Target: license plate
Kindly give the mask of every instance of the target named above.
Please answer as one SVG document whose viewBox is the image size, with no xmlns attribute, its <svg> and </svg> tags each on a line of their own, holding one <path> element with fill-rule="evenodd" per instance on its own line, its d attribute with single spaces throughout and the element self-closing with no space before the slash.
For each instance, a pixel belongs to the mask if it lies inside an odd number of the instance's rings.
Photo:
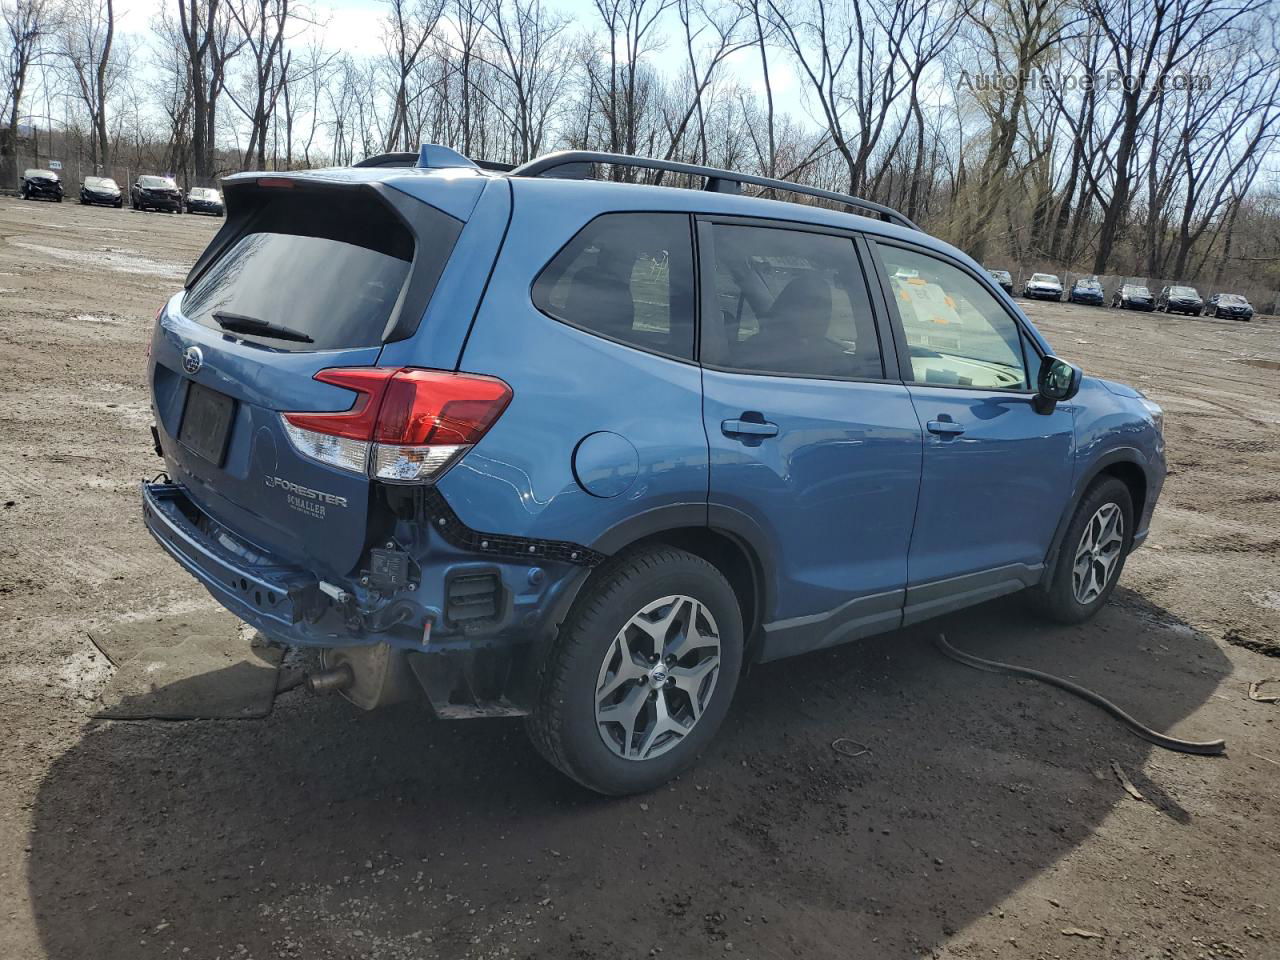
<svg viewBox="0 0 1280 960">
<path fill-rule="evenodd" d="M 197 383 L 189 382 L 186 401 L 178 436 L 179 441 L 194 453 L 218 466 L 222 465 L 226 450 L 235 403 L 233 399 Z"/>
</svg>

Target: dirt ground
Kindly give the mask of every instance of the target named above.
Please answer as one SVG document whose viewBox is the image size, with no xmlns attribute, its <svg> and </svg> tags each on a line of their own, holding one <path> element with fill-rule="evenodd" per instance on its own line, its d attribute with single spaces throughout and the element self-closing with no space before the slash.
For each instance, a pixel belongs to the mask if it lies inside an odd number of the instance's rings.
<svg viewBox="0 0 1280 960">
<path fill-rule="evenodd" d="M 1280 321 L 1233 323 L 1034 303 L 1027 308 L 1061 353 L 1094 373 L 1136 383 L 1166 407 L 1171 472 L 1149 546 L 1132 557 L 1114 601 L 1091 625 L 1050 629 L 1029 617 L 1015 597 L 918 629 L 751 671 L 718 742 L 693 773 L 648 797 L 606 801 L 575 788 L 532 755 L 517 721 L 432 722 L 414 705 L 364 715 L 343 701 L 286 692 L 265 721 L 129 722 L 88 718 L 110 671 L 86 633 L 215 614 L 214 602 L 153 543 L 141 524 L 136 484 L 160 469 L 149 442 L 143 350 L 153 315 L 220 221 L 0 199 L 0 927 L 0 958 L 609 958 L 1202 958 L 1280 958 L 1280 706 L 1249 700 L 1249 684 L 1280 672 L 1280 369 L 1246 364 L 1248 358 L 1280 359 Z M 929 643 L 938 626 L 961 648 L 1075 677 L 1157 727 L 1191 739 L 1227 738 L 1228 757 L 1201 758 L 1156 751 L 1084 703 L 1034 683 L 973 671 L 938 656 Z M 871 752 L 850 760 L 830 748 L 842 736 L 867 744 Z M 1147 799 L 1131 799 L 1111 770 L 1114 759 Z"/>
</svg>

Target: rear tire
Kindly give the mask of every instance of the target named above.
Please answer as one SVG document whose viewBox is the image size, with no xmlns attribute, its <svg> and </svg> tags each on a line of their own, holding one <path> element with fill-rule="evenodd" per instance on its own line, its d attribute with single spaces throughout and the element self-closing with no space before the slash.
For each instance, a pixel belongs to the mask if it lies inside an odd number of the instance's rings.
<svg viewBox="0 0 1280 960">
<path fill-rule="evenodd" d="M 525 726 L 536 749 L 556 768 L 589 789 L 608 795 L 624 795 L 653 790 L 692 765 L 714 736 L 726 714 L 738 680 L 743 653 L 743 627 L 738 599 L 720 571 L 702 558 L 669 546 L 655 546 L 631 551 L 609 561 L 593 575 L 561 627 L 548 656 L 540 663 L 534 709 Z"/>
<path fill-rule="evenodd" d="M 1132 546 L 1134 523 L 1132 497 L 1126 484 L 1118 478 L 1107 476 L 1096 480 L 1080 501 L 1059 547 L 1052 581 L 1031 593 L 1031 600 L 1043 615 L 1063 624 L 1077 624 L 1091 618 L 1110 598 Z"/>
</svg>

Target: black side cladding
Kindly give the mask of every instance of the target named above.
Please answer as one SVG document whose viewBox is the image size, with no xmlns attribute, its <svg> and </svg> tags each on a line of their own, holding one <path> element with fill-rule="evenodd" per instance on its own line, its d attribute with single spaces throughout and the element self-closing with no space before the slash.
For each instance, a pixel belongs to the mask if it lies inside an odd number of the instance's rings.
<svg viewBox="0 0 1280 960">
<path fill-rule="evenodd" d="M 557 561 L 585 567 L 595 566 L 606 559 L 606 555 L 581 545 L 570 542 L 524 538 L 479 532 L 468 527 L 461 521 L 438 489 L 432 486 L 414 491 L 417 515 L 436 533 L 453 546 L 476 553 L 530 560 Z"/>
</svg>

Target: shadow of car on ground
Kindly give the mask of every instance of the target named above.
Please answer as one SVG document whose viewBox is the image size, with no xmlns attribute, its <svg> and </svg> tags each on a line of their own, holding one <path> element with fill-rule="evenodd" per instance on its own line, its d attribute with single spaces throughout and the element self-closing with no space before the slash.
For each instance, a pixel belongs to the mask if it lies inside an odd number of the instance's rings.
<svg viewBox="0 0 1280 960">
<path fill-rule="evenodd" d="M 696 770 L 649 796 L 610 800 L 589 794 L 557 775 L 533 754 L 517 721 L 430 722 L 415 704 L 363 715 L 345 703 L 288 694 L 264 722 L 90 723 L 80 743 L 54 763 L 38 794 L 29 857 L 31 901 L 47 954 L 52 958 L 221 957 L 596 957 L 701 956 L 730 944 L 750 956 L 848 957 L 851 944 L 874 945 L 876 957 L 920 956 L 1074 849 L 1125 796 L 1108 768 L 1114 757 L 1176 831 L 1189 818 L 1178 802 L 1139 774 L 1150 747 L 1088 704 L 1034 682 L 975 671 L 940 656 L 930 642 L 938 628 L 960 649 L 1072 677 L 1108 696 L 1157 729 L 1168 730 L 1207 699 L 1230 668 L 1212 641 L 1123 589 L 1093 623 L 1071 628 L 1045 626 L 1012 597 L 930 625 L 751 670 L 718 741 Z M 841 757 L 830 744 L 844 736 L 871 748 L 857 758 Z"/>
</svg>

